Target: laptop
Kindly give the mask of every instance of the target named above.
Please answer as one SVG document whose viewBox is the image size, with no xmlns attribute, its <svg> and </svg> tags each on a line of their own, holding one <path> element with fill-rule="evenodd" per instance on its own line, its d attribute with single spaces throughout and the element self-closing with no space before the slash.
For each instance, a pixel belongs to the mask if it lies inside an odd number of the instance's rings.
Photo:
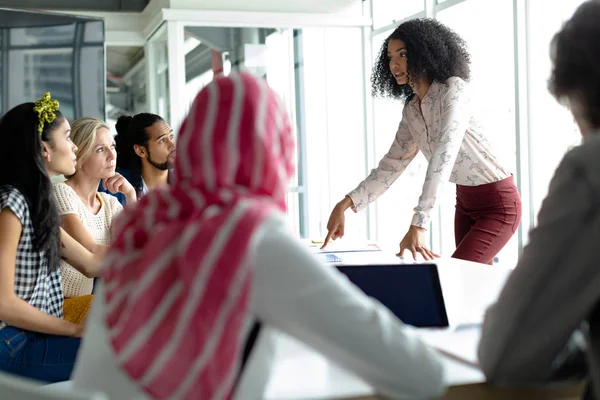
<svg viewBox="0 0 600 400">
<path fill-rule="evenodd" d="M 344 264 L 335 266 L 339 271 L 345 275 L 366 294 L 376 299 L 384 305 L 406 324 L 421 328 L 445 328 L 449 326 L 448 317 L 441 286 L 437 265 L 432 263 L 406 264 L 399 264 L 383 264 L 355 265 Z"/>
</svg>

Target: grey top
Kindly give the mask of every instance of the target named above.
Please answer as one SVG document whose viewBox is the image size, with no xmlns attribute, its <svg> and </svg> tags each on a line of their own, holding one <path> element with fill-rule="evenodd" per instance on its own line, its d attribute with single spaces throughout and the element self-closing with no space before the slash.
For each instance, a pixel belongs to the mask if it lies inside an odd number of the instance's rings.
<svg viewBox="0 0 600 400">
<path fill-rule="evenodd" d="M 591 315 L 600 297 L 600 260 L 598 252 L 600 248 L 600 134 L 588 139 L 580 146 L 570 151 L 561 162 L 550 184 L 548 195 L 543 202 L 538 218 L 538 225 L 531 231 L 529 243 L 525 248 L 517 266 L 509 278 L 496 303 L 489 308 L 485 316 L 479 350 L 480 365 L 489 382 L 498 385 L 517 385 L 549 382 L 556 373 L 568 342 L 572 335 Z M 593 364 L 599 361 L 599 350 L 592 339 L 588 352 Z"/>
</svg>

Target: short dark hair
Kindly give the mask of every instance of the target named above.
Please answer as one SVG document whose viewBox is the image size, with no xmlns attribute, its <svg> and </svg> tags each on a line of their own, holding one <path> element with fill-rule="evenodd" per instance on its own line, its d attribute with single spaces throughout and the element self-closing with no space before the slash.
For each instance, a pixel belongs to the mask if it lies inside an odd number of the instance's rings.
<svg viewBox="0 0 600 400">
<path fill-rule="evenodd" d="M 116 123 L 117 134 L 115 138 L 117 153 L 117 167 L 130 170 L 141 170 L 141 162 L 140 158 L 135 152 L 134 145 L 140 145 L 147 148 L 149 138 L 145 129 L 160 121 L 164 121 L 163 118 L 155 114 L 147 113 L 140 113 L 133 116 L 123 116 L 119 117 Z"/>
<path fill-rule="evenodd" d="M 573 96 L 583 106 L 586 120 L 595 128 L 600 128 L 600 46 L 598 42 L 600 38 L 600 0 L 589 0 L 582 4 L 554 37 L 551 47 L 551 53 L 553 61 L 553 67 L 549 83 L 549 90 L 561 102 L 566 98 Z"/>
<path fill-rule="evenodd" d="M 27 201 L 34 231 L 34 250 L 46 252 L 50 271 L 56 271 L 60 266 L 60 220 L 57 208 L 53 197 L 53 188 L 42 152 L 42 141 L 53 147 L 52 132 L 56 130 L 65 118 L 57 109 L 55 113 L 56 117 L 52 123 L 45 123 L 41 136 L 38 130 L 38 116 L 34 109 L 34 103 L 25 103 L 15 107 L 6 113 L 0 121 L 0 186 L 9 185 L 18 189 L 23 195 Z"/>
<path fill-rule="evenodd" d="M 383 43 L 373 69 L 371 79 L 373 96 L 410 100 L 414 96 L 414 92 L 408 84 L 398 85 L 390 70 L 387 46 L 390 40 L 402 40 L 406 45 L 408 55 L 407 60 L 408 73 L 411 79 L 416 82 L 422 79 L 428 79 L 443 82 L 452 77 L 459 77 L 466 81 L 470 80 L 470 56 L 465 42 L 459 35 L 437 20 L 429 18 L 420 18 L 407 21 L 398 26 Z"/>
</svg>

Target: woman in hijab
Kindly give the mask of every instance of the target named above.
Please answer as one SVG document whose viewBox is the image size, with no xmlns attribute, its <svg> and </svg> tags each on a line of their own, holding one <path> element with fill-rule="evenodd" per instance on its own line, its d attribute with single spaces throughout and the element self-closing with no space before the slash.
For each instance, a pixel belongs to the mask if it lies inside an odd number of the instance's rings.
<svg viewBox="0 0 600 400">
<path fill-rule="evenodd" d="M 116 238 L 107 255 L 106 272 L 88 321 L 88 334 L 81 350 L 74 375 L 75 387 L 107 392 L 111 399 L 262 399 L 273 361 L 273 345 L 277 329 L 299 339 L 368 381 L 380 392 L 391 397 L 426 398 L 438 396 L 444 391 L 443 368 L 437 355 L 387 309 L 364 294 L 336 270 L 319 262 L 290 232 L 285 217 L 287 187 L 293 172 L 294 142 L 288 117 L 280 100 L 264 81 L 244 72 L 217 78 L 199 93 L 178 137 L 173 185 L 151 192 L 116 220 Z"/>
</svg>

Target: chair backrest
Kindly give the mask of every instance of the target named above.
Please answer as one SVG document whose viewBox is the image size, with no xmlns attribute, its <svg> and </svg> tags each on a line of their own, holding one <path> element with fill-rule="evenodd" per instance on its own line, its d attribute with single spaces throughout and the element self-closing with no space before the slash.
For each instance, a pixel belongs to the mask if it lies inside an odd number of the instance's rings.
<svg viewBox="0 0 600 400">
<path fill-rule="evenodd" d="M 42 383 L 2 373 L 0 373 L 0 396 L 2 399 L 21 400 L 109 400 L 107 396 L 103 394 L 94 392 L 86 392 L 71 390 L 63 390 L 56 388 L 49 388 Z"/>
</svg>

